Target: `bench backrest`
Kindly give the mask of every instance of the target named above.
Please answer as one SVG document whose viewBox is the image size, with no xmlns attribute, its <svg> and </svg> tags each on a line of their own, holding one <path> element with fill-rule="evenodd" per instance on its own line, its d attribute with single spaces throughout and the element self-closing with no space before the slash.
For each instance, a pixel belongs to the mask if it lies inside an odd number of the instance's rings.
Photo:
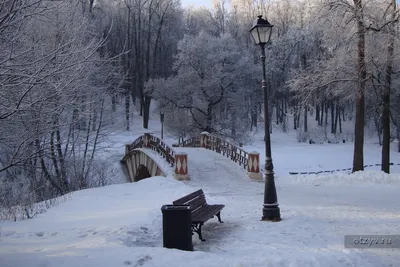
<svg viewBox="0 0 400 267">
<path fill-rule="evenodd" d="M 202 189 L 200 189 L 188 195 L 174 201 L 173 202 L 174 205 L 189 205 L 192 211 L 193 212 L 204 205 L 205 203 L 206 205 L 206 201 L 204 193 Z"/>
</svg>

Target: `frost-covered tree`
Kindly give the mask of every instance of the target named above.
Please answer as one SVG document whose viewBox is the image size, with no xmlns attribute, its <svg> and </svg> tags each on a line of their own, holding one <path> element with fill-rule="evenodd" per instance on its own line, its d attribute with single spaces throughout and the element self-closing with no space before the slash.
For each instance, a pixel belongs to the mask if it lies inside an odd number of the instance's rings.
<svg viewBox="0 0 400 267">
<path fill-rule="evenodd" d="M 254 81 L 257 74 L 256 67 L 248 54 L 241 50 L 230 36 L 215 37 L 201 31 L 197 36 L 186 35 L 179 43 L 178 48 L 179 52 L 174 65 L 175 75 L 163 80 L 148 84 L 148 88 L 152 91 L 152 95 L 164 105 L 188 111 L 195 128 L 211 132 L 226 133 L 225 123 L 229 120 L 232 132 L 235 132 L 237 125 L 247 122 L 239 117 L 239 110 L 243 110 L 246 106 L 246 101 L 254 91 L 254 84 L 248 81 Z"/>
<path fill-rule="evenodd" d="M 14 3 L 18 8 L 10 15 L 11 19 L 1 34 L 0 73 L 0 198 L 8 201 L 0 201 L 3 205 L 26 205 L 93 185 L 93 169 L 98 144 L 101 138 L 103 126 L 107 123 L 106 107 L 109 91 L 118 86 L 120 77 L 114 63 L 107 59 L 106 55 L 100 56 L 98 51 L 103 45 L 102 36 L 97 34 L 92 25 L 95 21 L 86 16 L 76 2 L 21 1 Z M 19 195 L 9 196 L 13 192 Z"/>
<path fill-rule="evenodd" d="M 182 12 L 179 1 L 175 0 L 132 0 L 120 1 L 116 0 L 114 1 L 101 1 L 98 8 L 103 12 L 98 14 L 101 17 L 108 16 L 108 22 L 110 30 L 110 37 L 107 43 L 107 51 L 113 55 L 117 55 L 122 54 L 121 61 L 126 77 L 124 86 L 125 90 L 126 130 L 130 130 L 130 104 L 138 102 L 140 106 L 140 114 L 143 118 L 142 124 L 144 128 L 148 128 L 148 124 L 150 116 L 151 96 L 144 91 L 144 85 L 149 79 L 157 77 L 165 77 L 170 75 L 174 55 L 176 51 L 176 44 L 182 35 Z"/>
<path fill-rule="evenodd" d="M 394 25 L 398 19 L 398 14 L 391 1 L 356 1 L 352 2 L 340 1 L 320 2 L 320 11 L 321 17 L 317 17 L 319 22 L 319 27 L 325 29 L 321 32 L 320 45 L 322 52 L 310 66 L 297 72 L 289 83 L 296 97 L 309 104 L 315 100 L 315 96 L 336 103 L 336 117 L 334 113 L 334 106 L 331 106 L 332 117 L 331 121 L 333 129 L 340 114 L 342 107 L 355 105 L 356 114 L 355 127 L 355 139 L 353 167 L 353 171 L 362 170 L 364 163 L 363 152 L 364 128 L 368 122 L 373 121 L 378 131 L 379 141 L 383 124 L 385 128 L 382 157 L 382 168 L 388 172 L 389 165 L 390 121 L 390 102 L 391 80 L 394 76 L 392 60 L 396 60 L 396 54 L 393 50 L 397 38 L 394 29 Z M 382 47 L 388 47 L 388 52 L 382 53 Z M 365 119 L 365 114 L 374 119 Z"/>
</svg>

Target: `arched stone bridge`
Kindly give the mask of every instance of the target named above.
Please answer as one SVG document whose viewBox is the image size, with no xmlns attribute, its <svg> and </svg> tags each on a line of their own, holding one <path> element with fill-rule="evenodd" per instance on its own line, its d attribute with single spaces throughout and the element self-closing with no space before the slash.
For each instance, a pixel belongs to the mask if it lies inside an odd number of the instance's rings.
<svg viewBox="0 0 400 267">
<path fill-rule="evenodd" d="M 159 138 L 148 133 L 138 138 L 131 144 L 126 145 L 125 154 L 121 162 L 127 175 L 129 181 L 134 182 L 153 176 L 167 176 L 171 173 L 178 180 L 190 180 L 190 173 L 188 173 L 188 166 L 191 162 L 186 153 L 178 153 Z M 183 142 L 181 147 L 198 147 L 212 150 L 229 158 L 247 170 L 249 178 L 257 180 L 261 180 L 262 176 L 260 170 L 259 152 L 249 153 L 229 142 L 206 132 L 204 132 L 199 135 L 188 139 Z"/>
</svg>

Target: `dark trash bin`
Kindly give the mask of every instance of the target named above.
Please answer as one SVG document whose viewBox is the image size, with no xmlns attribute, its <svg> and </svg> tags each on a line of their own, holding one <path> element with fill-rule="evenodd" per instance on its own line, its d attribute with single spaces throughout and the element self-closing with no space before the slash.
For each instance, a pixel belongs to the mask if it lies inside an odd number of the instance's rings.
<svg viewBox="0 0 400 267">
<path fill-rule="evenodd" d="M 168 248 L 172 248 L 189 251 L 193 251 L 192 237 L 191 224 L 191 211 L 189 205 L 163 205 L 161 209 L 163 216 L 163 247 Z"/>
</svg>

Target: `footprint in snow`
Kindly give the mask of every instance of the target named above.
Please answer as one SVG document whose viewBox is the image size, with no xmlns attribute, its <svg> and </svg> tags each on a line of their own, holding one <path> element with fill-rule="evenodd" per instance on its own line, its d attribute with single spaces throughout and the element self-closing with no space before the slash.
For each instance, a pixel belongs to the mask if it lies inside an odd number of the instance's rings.
<svg viewBox="0 0 400 267">
<path fill-rule="evenodd" d="M 143 266 L 145 262 L 146 262 L 152 259 L 151 256 L 147 255 L 146 256 L 141 258 L 138 260 L 136 265 L 134 266 Z"/>
<path fill-rule="evenodd" d="M 34 234 L 39 237 L 43 237 L 45 233 L 46 232 L 38 232 Z"/>
</svg>

